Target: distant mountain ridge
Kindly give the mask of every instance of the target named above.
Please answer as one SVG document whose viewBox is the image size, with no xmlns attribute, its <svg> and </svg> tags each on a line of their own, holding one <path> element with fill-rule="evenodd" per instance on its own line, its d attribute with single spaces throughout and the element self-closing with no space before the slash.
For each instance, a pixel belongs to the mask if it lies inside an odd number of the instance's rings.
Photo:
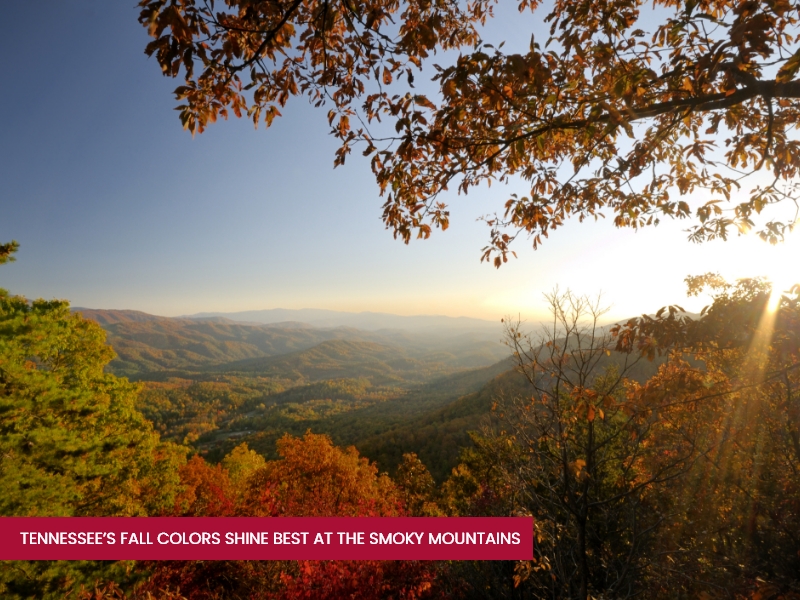
<svg viewBox="0 0 800 600">
<path fill-rule="evenodd" d="M 77 313 L 81 313 L 85 318 L 93 320 L 97 322 L 101 325 L 109 325 L 123 323 L 153 321 L 166 318 L 134 310 L 98 309 L 93 309 L 81 307 L 72 307 L 70 312 Z"/>
<path fill-rule="evenodd" d="M 290 321 L 306 323 L 316 327 L 352 327 L 364 330 L 396 329 L 407 330 L 426 330 L 435 329 L 467 331 L 501 331 L 500 323 L 487 320 L 468 317 L 452 317 L 440 315 L 418 315 L 406 316 L 366 311 L 358 313 L 320 309 L 284 309 L 278 308 L 227 313 L 219 312 L 206 312 L 182 316 L 191 319 L 203 319 L 213 317 L 220 317 L 239 322 L 243 321 L 270 324 Z"/>
<path fill-rule="evenodd" d="M 180 370 L 235 369 L 258 371 L 257 363 L 245 363 L 249 359 L 261 359 L 305 351 L 324 343 L 339 340 L 391 347 L 396 356 L 420 361 L 424 364 L 439 363 L 451 369 L 470 368 L 491 364 L 508 355 L 509 350 L 499 343 L 499 335 L 474 329 L 378 330 L 358 329 L 344 326 L 332 327 L 315 327 L 305 322 L 287 321 L 266 324 L 238 321 L 215 315 L 207 315 L 197 318 L 155 316 L 139 311 L 74 308 L 72 312 L 80 312 L 85 317 L 96 321 L 107 331 L 108 341 L 119 355 L 108 367 L 118 375 L 139 376 L 149 373 Z M 274 363 L 267 362 L 261 367 L 276 375 Z M 365 350 L 359 364 L 367 366 L 370 352 Z"/>
</svg>

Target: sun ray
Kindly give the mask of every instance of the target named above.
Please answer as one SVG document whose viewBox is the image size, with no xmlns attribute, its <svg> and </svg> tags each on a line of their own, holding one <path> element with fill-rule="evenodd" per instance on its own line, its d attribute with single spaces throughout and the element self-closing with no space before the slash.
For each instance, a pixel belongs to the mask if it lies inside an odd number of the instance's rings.
<svg viewBox="0 0 800 600">
<path fill-rule="evenodd" d="M 753 238 L 746 252 L 732 255 L 730 264 L 722 270 L 727 272 L 727 276 L 734 280 L 759 277 L 767 278 L 771 285 L 771 292 L 766 308 L 767 312 L 773 313 L 778 309 L 783 294 L 789 291 L 793 285 L 800 283 L 800 235 L 796 229 L 785 236 L 785 240 L 774 245 L 768 245 L 757 239 Z M 763 326 L 769 325 L 765 321 Z"/>
</svg>

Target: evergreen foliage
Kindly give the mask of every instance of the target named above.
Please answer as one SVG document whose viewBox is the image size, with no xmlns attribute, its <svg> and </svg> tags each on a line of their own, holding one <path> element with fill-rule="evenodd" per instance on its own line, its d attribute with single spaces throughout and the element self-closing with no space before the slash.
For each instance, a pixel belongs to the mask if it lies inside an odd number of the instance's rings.
<svg viewBox="0 0 800 600">
<path fill-rule="evenodd" d="M 177 468 L 185 459 L 185 449 L 160 441 L 149 422 L 133 407 L 140 387 L 102 371 L 115 354 L 105 343 L 105 333 L 97 324 L 70 313 L 68 303 L 61 301 L 28 300 L 0 289 L 0 490 L 0 516 L 137 516 L 159 514 L 172 504 L 179 487 Z M 113 573 L 126 580 L 124 565 L 105 565 L 88 562 L 29 562 L 6 564 L 0 572 L 0 593 L 4 598 L 57 597 L 81 583 L 90 583 L 101 573 Z"/>
</svg>

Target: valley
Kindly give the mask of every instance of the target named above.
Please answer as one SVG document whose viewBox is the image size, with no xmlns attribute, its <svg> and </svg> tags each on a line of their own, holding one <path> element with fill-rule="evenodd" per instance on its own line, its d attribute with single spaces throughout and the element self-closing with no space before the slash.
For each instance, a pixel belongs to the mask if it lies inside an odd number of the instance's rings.
<svg viewBox="0 0 800 600">
<path fill-rule="evenodd" d="M 360 329 L 346 326 L 320 327 L 296 321 L 265 323 L 235 321 L 220 315 L 175 318 L 159 317 L 140 312 L 85 309 L 73 309 L 103 326 L 117 355 L 107 370 L 142 384 L 138 407 L 164 438 L 187 445 L 210 460 L 219 460 L 243 441 L 267 458 L 275 458 L 275 443 L 285 432 L 300 436 L 308 430 L 329 435 L 336 445 L 353 445 L 385 471 L 392 473 L 406 452 L 417 452 L 438 480 L 443 480 L 457 463 L 460 448 L 470 444 L 468 433 L 490 422 L 492 397 L 501 388 L 520 388 L 523 379 L 513 373 L 508 348 L 500 342 L 502 332 L 499 323 L 495 328 L 439 317 L 439 327 L 422 329 Z M 370 312 L 365 325 L 382 324 Z"/>
</svg>

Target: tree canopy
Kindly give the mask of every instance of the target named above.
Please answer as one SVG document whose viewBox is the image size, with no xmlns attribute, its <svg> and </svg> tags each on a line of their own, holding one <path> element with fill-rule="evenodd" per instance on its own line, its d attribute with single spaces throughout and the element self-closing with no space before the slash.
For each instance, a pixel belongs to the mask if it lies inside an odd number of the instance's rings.
<svg viewBox="0 0 800 600">
<path fill-rule="evenodd" d="M 531 40 L 527 53 L 507 53 L 481 39 L 481 26 L 492 13 L 493 0 L 471 2 L 303 0 L 141 0 L 140 20 L 153 38 L 145 52 L 156 57 L 165 75 L 186 79 L 176 90 L 182 124 L 194 134 L 229 112 L 269 126 L 291 96 L 305 95 L 318 105 L 328 103 L 331 131 L 341 142 L 334 164 L 341 165 L 354 146 L 361 143 L 384 197 L 383 216 L 386 226 L 405 242 L 448 227 L 449 212 L 440 195 L 451 187 L 463 192 L 481 184 L 521 177 L 531 191 L 526 196 L 511 195 L 500 210 L 486 219 L 492 231 L 482 258 L 503 264 L 516 237 L 527 234 L 535 247 L 570 218 L 595 219 L 608 213 L 616 226 L 638 228 L 656 224 L 665 216 L 689 220 L 690 239 L 701 242 L 756 228 L 762 238 L 775 244 L 797 221 L 797 193 L 792 181 L 800 165 L 800 147 L 793 134 L 798 117 L 800 55 L 797 5 L 786 0 L 653 0 L 556 0 L 545 5 L 535 0 L 521 0 L 519 10 L 551 25 L 548 40 Z M 450 66 L 435 66 L 436 95 L 425 96 L 414 90 L 414 76 L 432 54 L 442 50 L 459 50 Z"/>
<path fill-rule="evenodd" d="M 212 466 L 197 454 L 179 470 L 185 492 L 176 500 L 176 514 L 192 516 L 250 516 L 273 517 L 300 516 L 404 516 L 403 501 L 395 484 L 352 447 L 345 449 L 335 447 L 327 436 L 307 432 L 302 438 L 285 435 L 277 442 L 280 460 L 266 461 L 244 444 L 236 447 L 219 465 Z M 150 577 L 138 590 L 142 598 L 149 592 L 156 596 L 163 590 L 178 590 L 189 598 L 204 600 L 259 598 L 286 599 L 394 598 L 412 600 L 428 597 L 441 597 L 431 594 L 437 565 L 416 561 L 155 561 L 148 564 Z"/>
<path fill-rule="evenodd" d="M 68 303 L 63 301 L 28 300 L 0 289 L 0 451 L 3 459 L 0 463 L 0 485 L 5 492 L 0 499 L 0 516 L 137 516 L 155 513 L 172 503 L 177 479 L 173 472 L 185 453 L 175 446 L 161 443 L 151 426 L 133 406 L 139 386 L 103 372 L 104 365 L 114 357 L 113 350 L 105 344 L 105 332 L 95 323 L 70 312 Z"/>
<path fill-rule="evenodd" d="M 159 514 L 172 505 L 180 487 L 177 468 L 185 459 L 185 449 L 161 441 L 150 423 L 134 408 L 139 386 L 102 371 L 115 354 L 105 343 L 105 333 L 98 324 L 71 313 L 67 301 L 29 300 L 0 289 L 0 490 L 0 516 L 138 516 Z M 13 561 L 0 568 L 0 596 L 8 598 L 61 598 L 82 583 L 89 583 L 101 575 L 123 581 L 130 579 L 124 564 L 89 561 Z M 11 258 L 19 245 L 14 242 L 0 247 L 10 250 L 0 260 Z"/>
<path fill-rule="evenodd" d="M 14 253 L 18 250 L 19 246 L 18 242 L 12 241 L 8 243 L 0 244 L 0 264 L 4 264 L 8 262 L 12 262 L 15 261 Z"/>
</svg>

